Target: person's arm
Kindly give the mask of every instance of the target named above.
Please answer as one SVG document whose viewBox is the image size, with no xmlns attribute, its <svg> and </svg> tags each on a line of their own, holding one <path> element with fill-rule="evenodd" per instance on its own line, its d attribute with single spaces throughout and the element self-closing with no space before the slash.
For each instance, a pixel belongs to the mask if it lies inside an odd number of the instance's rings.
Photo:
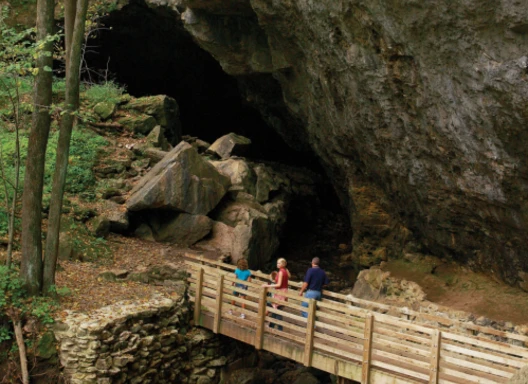
<svg viewBox="0 0 528 384">
<path fill-rule="evenodd" d="M 266 284 L 262 285 L 262 287 L 275 288 L 279 288 L 281 286 L 282 282 L 282 271 L 280 271 L 279 274 L 278 280 L 276 284 Z"/>
<path fill-rule="evenodd" d="M 307 289 L 308 285 L 308 283 L 307 282 L 303 282 L 303 283 L 299 292 L 299 296 L 302 296 L 304 291 Z"/>
</svg>

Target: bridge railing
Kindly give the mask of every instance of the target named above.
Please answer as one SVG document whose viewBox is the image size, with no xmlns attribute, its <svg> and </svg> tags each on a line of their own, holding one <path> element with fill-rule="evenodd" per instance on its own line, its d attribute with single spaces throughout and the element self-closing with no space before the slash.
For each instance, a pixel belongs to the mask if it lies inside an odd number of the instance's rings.
<svg viewBox="0 0 528 384">
<path fill-rule="evenodd" d="M 528 351 L 525 347 L 528 337 L 455 321 L 441 317 L 384 305 L 326 291 L 322 301 L 309 300 L 298 295 L 297 290 L 299 283 L 292 283 L 288 293 L 279 292 L 281 296 L 288 297 L 286 302 L 269 296 L 274 290 L 261 287 L 263 283 L 268 283 L 268 276 L 258 271 L 253 272 L 253 281 L 243 283 L 248 289 L 236 287 L 234 283 L 241 283 L 232 272 L 235 266 L 190 255 L 186 255 L 189 260 L 191 295 L 195 304 L 194 321 L 199 325 L 201 317 L 207 315 L 214 319 L 211 329 L 220 334 L 222 322 L 229 321 L 254 330 L 253 345 L 262 350 L 265 337 L 278 337 L 296 344 L 303 352 L 299 361 L 310 367 L 315 356 L 323 354 L 337 360 L 343 360 L 361 367 L 361 377 L 348 377 L 368 384 L 372 372 L 383 372 L 398 377 L 405 382 L 450 383 L 505 383 L 520 368 L 528 364 Z M 329 366 L 328 371 L 333 373 L 333 368 Z"/>
</svg>

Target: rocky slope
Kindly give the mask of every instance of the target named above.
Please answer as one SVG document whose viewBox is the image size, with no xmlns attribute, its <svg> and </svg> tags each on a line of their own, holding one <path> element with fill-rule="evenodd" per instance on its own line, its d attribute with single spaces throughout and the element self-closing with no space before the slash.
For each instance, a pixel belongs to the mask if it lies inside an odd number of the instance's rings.
<svg viewBox="0 0 528 384">
<path fill-rule="evenodd" d="M 382 239 L 389 237 L 400 243 L 402 248 L 413 237 L 436 255 L 451 256 L 494 274 L 510 283 L 528 287 L 528 247 L 525 241 L 528 229 L 527 176 L 528 163 L 524 155 L 528 134 L 524 128 L 528 121 L 528 5 L 518 0 L 482 1 L 471 0 L 426 2 L 411 0 L 375 1 L 358 0 L 231 0 L 149 0 L 152 6 L 167 6 L 180 12 L 185 26 L 199 45 L 211 53 L 228 74 L 238 77 L 246 98 L 261 110 L 262 114 L 292 147 L 313 149 L 327 170 L 357 233 L 365 230 L 355 208 L 359 187 L 375 191 L 362 196 L 361 206 L 382 205 L 385 217 L 367 230 Z"/>
</svg>

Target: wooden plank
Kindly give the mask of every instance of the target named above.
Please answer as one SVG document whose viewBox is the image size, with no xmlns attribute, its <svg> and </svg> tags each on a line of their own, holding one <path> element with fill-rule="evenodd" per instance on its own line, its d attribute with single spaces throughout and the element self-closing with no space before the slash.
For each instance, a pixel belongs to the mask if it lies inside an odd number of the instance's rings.
<svg viewBox="0 0 528 384">
<path fill-rule="evenodd" d="M 316 306 L 316 302 L 314 299 L 310 299 L 309 303 L 308 312 L 307 326 L 306 331 L 306 340 L 304 352 L 304 365 L 307 367 L 311 367 L 313 347 L 314 330 L 315 324 Z"/>
<path fill-rule="evenodd" d="M 216 298 L 215 315 L 214 320 L 213 331 L 216 335 L 219 331 L 219 330 L 222 314 L 223 289 L 224 281 L 224 276 L 225 275 L 221 274 L 218 276 L 217 285 Z"/>
<path fill-rule="evenodd" d="M 496 351 L 504 353 L 523 357 L 528 358 L 528 350 L 519 348 L 512 345 L 507 344 L 503 343 L 496 343 L 489 341 L 484 341 L 469 337 L 451 333 L 447 332 L 442 336 L 446 339 L 456 341 L 467 344 Z"/>
<path fill-rule="evenodd" d="M 262 349 L 265 320 L 266 312 L 266 303 L 268 288 L 263 288 L 260 295 L 258 308 L 257 323 L 255 338 L 254 347 L 258 350 Z"/>
<path fill-rule="evenodd" d="M 431 348 L 430 365 L 430 369 L 429 384 L 438 384 L 438 372 L 439 362 L 440 350 L 441 334 L 439 330 L 435 329 L 431 337 Z"/>
<path fill-rule="evenodd" d="M 452 354 L 444 353 L 440 359 L 441 363 L 452 368 L 456 370 L 456 367 L 470 368 L 475 371 L 479 371 L 496 375 L 508 378 L 512 376 L 518 370 L 509 367 L 497 365 L 493 363 L 489 362 L 484 362 L 487 364 L 485 365 L 480 364 L 472 358 L 466 358 L 462 356 L 453 357 Z"/>
<path fill-rule="evenodd" d="M 526 361 L 508 358 L 506 357 L 493 355 L 488 353 L 478 351 L 460 346 L 449 344 L 446 342 L 442 342 L 442 349 L 445 350 L 461 354 L 495 362 L 500 364 L 509 365 L 513 366 L 517 368 L 521 368 L 526 365 Z"/>
<path fill-rule="evenodd" d="M 203 279 L 204 271 L 203 269 L 200 269 L 197 276 L 197 285 L 195 297 L 194 316 L 194 325 L 196 326 L 200 325 L 201 300 L 202 300 Z"/>
<path fill-rule="evenodd" d="M 351 361 L 354 361 L 360 364 L 362 356 L 362 351 L 360 350 L 354 351 L 356 350 L 346 351 L 342 350 L 314 340 L 314 351 L 322 351 L 330 353 L 334 355 L 334 359 L 336 357 L 346 358 Z"/>
<path fill-rule="evenodd" d="M 375 359 L 373 359 L 371 363 L 372 366 L 384 369 L 394 374 L 398 374 L 408 376 L 417 379 L 426 381 L 428 379 L 428 375 L 417 372 L 410 369 L 399 366 Z"/>
<path fill-rule="evenodd" d="M 488 375 L 483 374 L 476 376 L 473 371 L 466 372 L 466 373 L 459 370 L 453 370 L 445 367 L 441 367 L 440 370 L 445 373 L 459 378 L 465 380 L 466 383 L 492 384 L 502 383 L 506 383 L 510 380 L 507 378 Z"/>
<path fill-rule="evenodd" d="M 348 330 L 344 327 L 340 327 L 333 325 L 320 321 L 316 321 L 315 325 L 318 329 L 322 329 L 327 330 L 335 333 L 331 333 L 336 337 L 339 338 L 343 338 L 348 341 L 350 337 L 361 339 L 363 338 L 363 333 L 356 332 Z M 318 312 L 316 317 L 320 317 L 320 313 Z M 337 335 L 337 333 L 340 334 L 341 335 Z"/>
<path fill-rule="evenodd" d="M 372 336 L 374 317 L 370 314 L 365 318 L 364 339 L 363 349 L 362 366 L 362 373 L 361 384 L 368 384 L 369 382 L 371 355 Z"/>
</svg>

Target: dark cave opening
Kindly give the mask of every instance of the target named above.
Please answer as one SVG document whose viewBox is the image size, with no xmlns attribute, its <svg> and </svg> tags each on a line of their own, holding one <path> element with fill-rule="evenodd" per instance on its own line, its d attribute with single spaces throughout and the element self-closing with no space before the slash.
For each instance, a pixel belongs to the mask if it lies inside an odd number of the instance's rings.
<svg viewBox="0 0 528 384">
<path fill-rule="evenodd" d="M 269 127 L 256 109 L 249 105 L 241 95 L 239 81 L 266 82 L 268 92 L 276 92 L 276 97 L 281 98 L 280 86 L 267 74 L 265 79 L 236 79 L 223 72 L 218 62 L 208 53 L 200 48 L 184 29 L 177 12 L 164 8 L 150 8 L 143 1 L 137 0 L 119 10 L 111 13 L 102 19 L 103 26 L 88 43 L 90 48 L 86 55 L 87 66 L 90 70 L 89 75 L 85 75 L 85 80 L 97 81 L 112 80 L 126 86 L 127 92 L 136 97 L 164 94 L 174 98 L 179 103 L 182 134 L 197 137 L 210 143 L 225 134 L 232 132 L 250 138 L 253 143 L 247 157 L 258 159 L 272 160 L 294 165 L 300 165 L 320 171 L 317 159 L 309 152 L 299 152 L 288 146 L 276 131 Z"/>
<path fill-rule="evenodd" d="M 317 256 L 327 260 L 326 267 L 338 268 L 339 245 L 350 243 L 351 233 L 349 221 L 329 180 L 314 154 L 308 151 L 301 152 L 289 146 L 277 132 L 265 122 L 259 111 L 246 101 L 240 88 L 241 82 L 254 85 L 270 99 L 282 100 L 282 92 L 278 83 L 269 75 L 262 75 L 241 79 L 234 78 L 224 73 L 217 61 L 207 52 L 201 49 L 184 29 L 177 12 L 162 8 L 151 8 L 141 0 L 132 0 L 126 7 L 111 13 L 102 20 L 104 27 L 88 44 L 93 47 L 86 57 L 88 67 L 100 73 L 110 73 L 110 78 L 99 78 L 98 81 L 111 80 L 126 86 L 127 92 L 136 97 L 163 94 L 175 98 L 180 107 L 180 117 L 183 134 L 197 137 L 210 143 L 225 134 L 232 132 L 251 138 L 252 142 L 247 158 L 271 161 L 308 168 L 323 176 L 316 198 L 292 202 L 277 256 L 292 260 L 292 268 L 301 276 L 312 257 Z M 134 220 L 138 226 L 144 215 L 139 215 Z"/>
</svg>

